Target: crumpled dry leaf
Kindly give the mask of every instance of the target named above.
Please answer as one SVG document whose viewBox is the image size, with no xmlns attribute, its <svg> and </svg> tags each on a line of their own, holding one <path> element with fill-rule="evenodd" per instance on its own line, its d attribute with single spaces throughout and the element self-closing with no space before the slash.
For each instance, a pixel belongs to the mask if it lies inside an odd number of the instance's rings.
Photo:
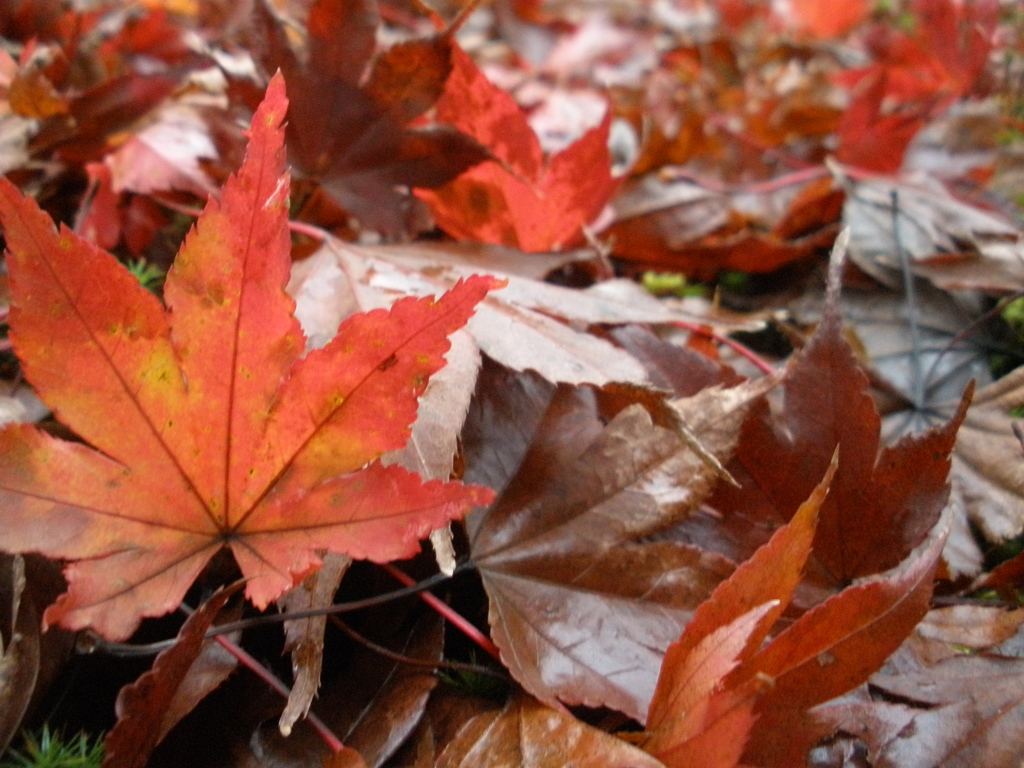
<svg viewBox="0 0 1024 768">
<path fill-rule="evenodd" d="M 964 513 L 993 542 L 1017 537 L 1024 529 L 1024 461 L 1021 444 L 1013 432 L 1010 410 L 1024 404 L 1024 369 L 1017 369 L 1005 377 L 979 390 L 960 430 L 954 450 L 951 474 L 952 498 L 963 507 Z M 945 403 L 934 408 L 939 417 L 952 413 L 952 404 Z"/>
<path fill-rule="evenodd" d="M 818 720 L 829 725 L 839 738 L 861 743 L 858 747 L 877 768 L 1017 768 L 1024 757 L 1024 659 L 1001 654 L 994 642 L 1021 631 L 1024 612 L 1008 613 L 997 607 L 959 606 L 952 613 L 948 608 L 931 612 L 880 672 L 870 678 L 871 690 L 817 709 Z M 964 646 L 978 650 L 991 649 L 983 653 L 962 651 Z"/>
<path fill-rule="evenodd" d="M 288 736 L 297 720 L 305 716 L 320 685 L 327 615 L 321 615 L 285 622 L 285 651 L 291 654 L 294 681 L 284 710 L 279 719 L 279 728 L 283 736 Z M 352 557 L 335 553 L 326 553 L 321 568 L 309 576 L 299 585 L 277 602 L 287 613 L 321 608 L 330 605 L 342 579 L 352 562 Z"/>
<path fill-rule="evenodd" d="M 901 252 L 916 272 L 925 276 L 941 289 L 954 290 L 977 288 L 1005 292 L 1017 291 L 1024 279 L 1024 242 L 1017 227 L 998 215 L 970 205 L 952 196 L 941 183 L 929 176 L 916 175 L 902 180 L 876 179 L 851 182 L 843 212 L 844 223 L 851 231 L 850 255 L 855 264 L 884 284 L 894 287 L 901 285 Z M 837 167 L 833 170 L 841 177 L 842 171 Z"/>
</svg>

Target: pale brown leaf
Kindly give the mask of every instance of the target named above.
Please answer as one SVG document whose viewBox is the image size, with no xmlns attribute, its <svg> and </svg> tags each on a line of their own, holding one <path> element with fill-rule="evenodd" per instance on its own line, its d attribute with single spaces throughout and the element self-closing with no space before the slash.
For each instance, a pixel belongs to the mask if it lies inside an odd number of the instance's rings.
<svg viewBox="0 0 1024 768">
<path fill-rule="evenodd" d="M 324 636 L 327 620 L 326 614 L 285 622 L 286 643 L 285 650 L 291 654 L 294 682 L 284 710 L 279 719 L 279 728 L 283 736 L 288 736 L 297 720 L 305 716 L 320 685 L 324 646 Z M 352 558 L 335 553 L 327 553 L 323 558 L 323 566 L 284 596 L 279 603 L 286 612 L 293 612 L 324 608 L 332 603 L 340 582 L 352 562 Z"/>
</svg>

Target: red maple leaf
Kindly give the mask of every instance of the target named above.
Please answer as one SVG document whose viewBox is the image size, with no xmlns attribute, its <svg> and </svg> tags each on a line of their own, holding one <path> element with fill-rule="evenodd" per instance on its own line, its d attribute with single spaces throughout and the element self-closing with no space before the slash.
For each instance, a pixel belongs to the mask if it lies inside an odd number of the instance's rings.
<svg viewBox="0 0 1024 768">
<path fill-rule="evenodd" d="M 611 176 L 608 143 L 610 112 L 603 121 L 561 152 L 545 160 L 540 144 L 523 111 L 509 94 L 491 83 L 464 51 L 454 44 L 452 50 L 453 69 L 445 90 L 437 104 L 437 118 L 458 128 L 488 148 L 497 160 L 479 164 L 436 191 L 417 190 L 417 195 L 428 203 L 439 226 L 455 238 L 507 245 L 528 252 L 557 250 L 582 239 L 582 227 L 595 219 L 610 199 L 617 185 Z"/>
<path fill-rule="evenodd" d="M 288 193 L 281 124 L 288 103 L 278 75 L 253 119 L 247 157 L 238 175 L 226 182 L 220 202 L 211 200 L 184 243 L 166 280 L 166 309 L 110 256 L 63 228 L 57 232 L 48 217 L 7 182 L 0 183 L 0 215 L 9 249 L 7 261 L 12 287 L 11 336 L 26 375 L 57 415 L 90 445 L 60 441 L 29 425 L 12 426 L 0 433 L 0 547 L 11 552 L 35 551 L 71 562 L 64 571 L 70 588 L 46 612 L 44 621 L 74 628 L 89 626 L 111 639 L 128 637 L 142 618 L 172 611 L 213 554 L 229 547 L 247 581 L 247 595 L 262 608 L 319 565 L 324 549 L 379 561 L 410 556 L 427 533 L 493 496 L 487 488 L 432 481 L 375 459 L 405 443 L 428 377 L 442 367 L 450 333 L 464 325 L 479 300 L 498 282 L 474 275 L 438 299 L 401 299 L 391 308 L 349 317 L 330 344 L 303 356 L 305 342 L 284 287 L 289 272 Z"/>
<path fill-rule="evenodd" d="M 964 4 L 948 0 L 914 0 L 912 7 L 918 31 L 912 36 L 879 24 L 868 31 L 867 44 L 876 61 L 870 66 L 845 72 L 836 77 L 840 83 L 853 91 L 852 101 L 838 130 L 841 145 L 837 157 L 843 162 L 882 172 L 899 170 L 906 147 L 926 122 L 975 89 L 987 66 L 998 18 L 998 4 L 992 0 Z"/>
</svg>

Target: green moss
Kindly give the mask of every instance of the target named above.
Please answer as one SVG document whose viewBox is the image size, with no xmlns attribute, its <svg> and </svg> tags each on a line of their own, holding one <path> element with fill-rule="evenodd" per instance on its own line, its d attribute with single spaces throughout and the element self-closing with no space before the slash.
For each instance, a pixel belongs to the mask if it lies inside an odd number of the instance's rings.
<svg viewBox="0 0 1024 768">
<path fill-rule="evenodd" d="M 25 733 L 19 749 L 9 749 L 0 763 L 0 768 L 100 768 L 103 758 L 103 740 L 98 737 L 93 739 L 82 732 L 66 739 L 60 731 L 52 732 L 45 724 L 39 733 Z"/>
<path fill-rule="evenodd" d="M 137 259 L 130 262 L 126 265 L 130 273 L 134 275 L 145 288 L 159 297 L 160 295 L 166 275 L 165 271 L 148 263 L 143 259 Z"/>
</svg>

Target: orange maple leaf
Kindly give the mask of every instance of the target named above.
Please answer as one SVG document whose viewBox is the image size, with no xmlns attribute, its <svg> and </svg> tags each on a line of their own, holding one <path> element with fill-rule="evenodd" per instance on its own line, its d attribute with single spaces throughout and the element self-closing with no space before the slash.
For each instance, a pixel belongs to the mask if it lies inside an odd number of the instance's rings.
<svg viewBox="0 0 1024 768">
<path fill-rule="evenodd" d="M 433 481 L 375 460 L 384 452 L 404 445 L 429 376 L 442 367 L 450 333 L 463 326 L 496 279 L 474 275 L 438 299 L 401 299 L 391 308 L 349 317 L 330 344 L 303 356 L 305 341 L 283 287 L 289 274 L 288 191 L 281 124 L 287 105 L 282 78 L 276 75 L 254 117 L 245 163 L 224 187 L 220 202 L 211 200 L 183 244 L 165 284 L 167 310 L 110 256 L 63 227 L 58 233 L 47 215 L 6 181 L 0 181 L 0 214 L 9 250 L 7 261 L 12 288 L 11 337 L 28 379 L 61 420 L 92 446 L 58 440 L 26 424 L 0 431 L 0 548 L 13 552 L 35 551 L 71 562 L 64 571 L 70 588 L 45 613 L 44 621 L 74 628 L 89 627 L 112 639 L 128 637 L 142 619 L 172 611 L 204 566 L 220 548 L 230 548 L 247 582 L 247 595 L 261 609 L 320 564 L 320 552 L 330 550 L 382 562 L 415 554 L 421 537 L 493 496 L 488 488 Z"/>
</svg>

